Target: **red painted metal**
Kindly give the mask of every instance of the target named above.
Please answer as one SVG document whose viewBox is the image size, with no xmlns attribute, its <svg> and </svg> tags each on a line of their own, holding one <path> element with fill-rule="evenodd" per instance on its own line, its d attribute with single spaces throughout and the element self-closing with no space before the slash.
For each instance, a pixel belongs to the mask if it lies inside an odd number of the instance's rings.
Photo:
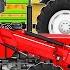
<svg viewBox="0 0 70 70">
<path fill-rule="evenodd" d="M 24 53 L 25 52 L 26 52 L 35 56 L 38 57 L 42 58 L 44 60 L 48 60 L 49 59 L 53 61 L 53 62 L 56 66 L 60 66 L 63 70 L 70 70 L 68 67 L 70 66 L 70 46 L 68 46 L 70 43 L 70 35 L 55 35 L 41 34 L 46 37 L 52 38 L 59 41 L 64 43 L 66 45 L 64 46 L 58 46 L 47 42 L 41 39 L 38 39 L 38 38 L 27 35 L 23 30 L 21 30 L 17 31 L 19 30 L 15 31 L 17 30 L 14 31 L 6 29 L 0 29 L 0 43 L 6 43 L 10 45 L 15 46 L 13 47 L 19 49 L 17 50 Z M 1 44 L 0 45 L 0 58 L 2 59 L 11 58 L 12 56 L 15 52 L 16 51 L 11 50 L 13 49 L 8 48 Z"/>
</svg>

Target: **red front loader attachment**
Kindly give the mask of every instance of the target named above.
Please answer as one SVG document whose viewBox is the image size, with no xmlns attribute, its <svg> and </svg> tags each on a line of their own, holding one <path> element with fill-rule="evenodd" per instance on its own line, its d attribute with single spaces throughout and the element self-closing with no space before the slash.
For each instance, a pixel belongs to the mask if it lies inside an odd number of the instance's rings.
<svg viewBox="0 0 70 70">
<path fill-rule="evenodd" d="M 61 36 L 55 35 L 48 35 L 44 34 L 43 33 L 44 37 L 40 35 L 36 36 L 38 35 L 34 34 L 30 33 L 30 34 L 21 30 L 14 30 L 16 31 L 5 29 L 0 29 L 0 59 L 7 59 L 12 57 L 15 52 L 22 53 L 28 52 L 26 53 L 31 54 L 36 57 L 41 58 L 41 60 L 45 61 L 49 59 L 50 60 L 57 66 L 59 66 L 64 70 L 69 70 L 70 64 L 70 45 L 69 47 L 70 41 L 70 37 L 69 35 L 65 36 L 67 35 L 59 35 Z M 52 39 L 48 39 L 50 38 L 54 38 L 54 40 Z M 56 36 L 58 37 L 55 37 Z"/>
</svg>

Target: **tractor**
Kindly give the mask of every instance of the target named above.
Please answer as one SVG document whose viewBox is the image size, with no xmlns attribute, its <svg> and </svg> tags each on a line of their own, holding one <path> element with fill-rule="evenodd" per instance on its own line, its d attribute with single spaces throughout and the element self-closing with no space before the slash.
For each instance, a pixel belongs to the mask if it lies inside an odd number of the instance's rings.
<svg viewBox="0 0 70 70">
<path fill-rule="evenodd" d="M 70 70 L 70 34 L 69 36 L 70 32 L 70 1 L 68 0 L 42 0 L 38 1 L 42 4 L 43 3 L 45 4 L 37 18 L 37 25 L 35 26 L 36 28 L 37 34 L 33 33 L 32 30 L 33 26 L 32 25 L 32 5 L 31 0 L 25 0 L 19 1 L 21 0 L 16 1 L 12 0 L 8 0 L 4 1 L 5 0 L 0 0 L 1 1 L 0 4 L 1 5 L 0 8 L 1 17 L 0 20 L 1 24 L 0 29 L 0 70 Z M 24 3 L 28 3 L 27 8 L 27 10 L 23 11 L 24 7 L 23 5 Z M 27 17 L 23 15 L 26 14 L 27 14 Z M 28 24 L 24 24 L 24 22 L 26 23 Z M 23 18 L 24 16 L 25 18 L 25 19 Z"/>
<path fill-rule="evenodd" d="M 18 0 L 13 1 L 15 0 L 0 0 L 1 1 L 0 4 L 1 2 L 0 6 L 1 4 L 0 9 L 0 13 L 1 11 L 0 16 L 0 24 L 1 28 L 7 28 L 12 29 L 10 28 L 17 29 L 25 29 L 26 28 L 27 20 L 27 9 L 28 1 L 30 0 L 20 0 L 22 1 Z M 35 24 L 36 23 L 36 19 L 40 11 L 40 9 L 45 5 L 39 2 L 41 1 L 37 0 L 33 0 L 32 3 L 33 8 L 32 11 L 32 15 L 33 13 L 32 18 L 33 22 L 31 23 Z"/>
</svg>

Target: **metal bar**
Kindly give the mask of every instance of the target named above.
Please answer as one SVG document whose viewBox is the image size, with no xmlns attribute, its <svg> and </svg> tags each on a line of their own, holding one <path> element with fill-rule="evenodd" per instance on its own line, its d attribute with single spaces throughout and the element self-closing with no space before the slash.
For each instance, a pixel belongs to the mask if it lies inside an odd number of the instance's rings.
<svg viewBox="0 0 70 70">
<path fill-rule="evenodd" d="M 27 8 L 27 32 L 32 32 L 32 9 L 31 0 L 29 0 L 29 2 Z"/>
</svg>

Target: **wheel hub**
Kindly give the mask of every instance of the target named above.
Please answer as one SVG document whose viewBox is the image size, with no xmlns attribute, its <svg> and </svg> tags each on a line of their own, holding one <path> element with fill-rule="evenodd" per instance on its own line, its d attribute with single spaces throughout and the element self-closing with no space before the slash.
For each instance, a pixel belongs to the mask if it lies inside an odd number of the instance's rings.
<svg viewBox="0 0 70 70">
<path fill-rule="evenodd" d="M 49 23 L 48 29 L 50 34 L 70 34 L 70 10 L 62 10 L 58 12 L 53 15 L 50 20 Z"/>
<path fill-rule="evenodd" d="M 70 32 L 70 21 L 65 20 L 63 21 L 59 24 L 59 29 L 61 33 L 65 34 L 69 34 Z"/>
</svg>

